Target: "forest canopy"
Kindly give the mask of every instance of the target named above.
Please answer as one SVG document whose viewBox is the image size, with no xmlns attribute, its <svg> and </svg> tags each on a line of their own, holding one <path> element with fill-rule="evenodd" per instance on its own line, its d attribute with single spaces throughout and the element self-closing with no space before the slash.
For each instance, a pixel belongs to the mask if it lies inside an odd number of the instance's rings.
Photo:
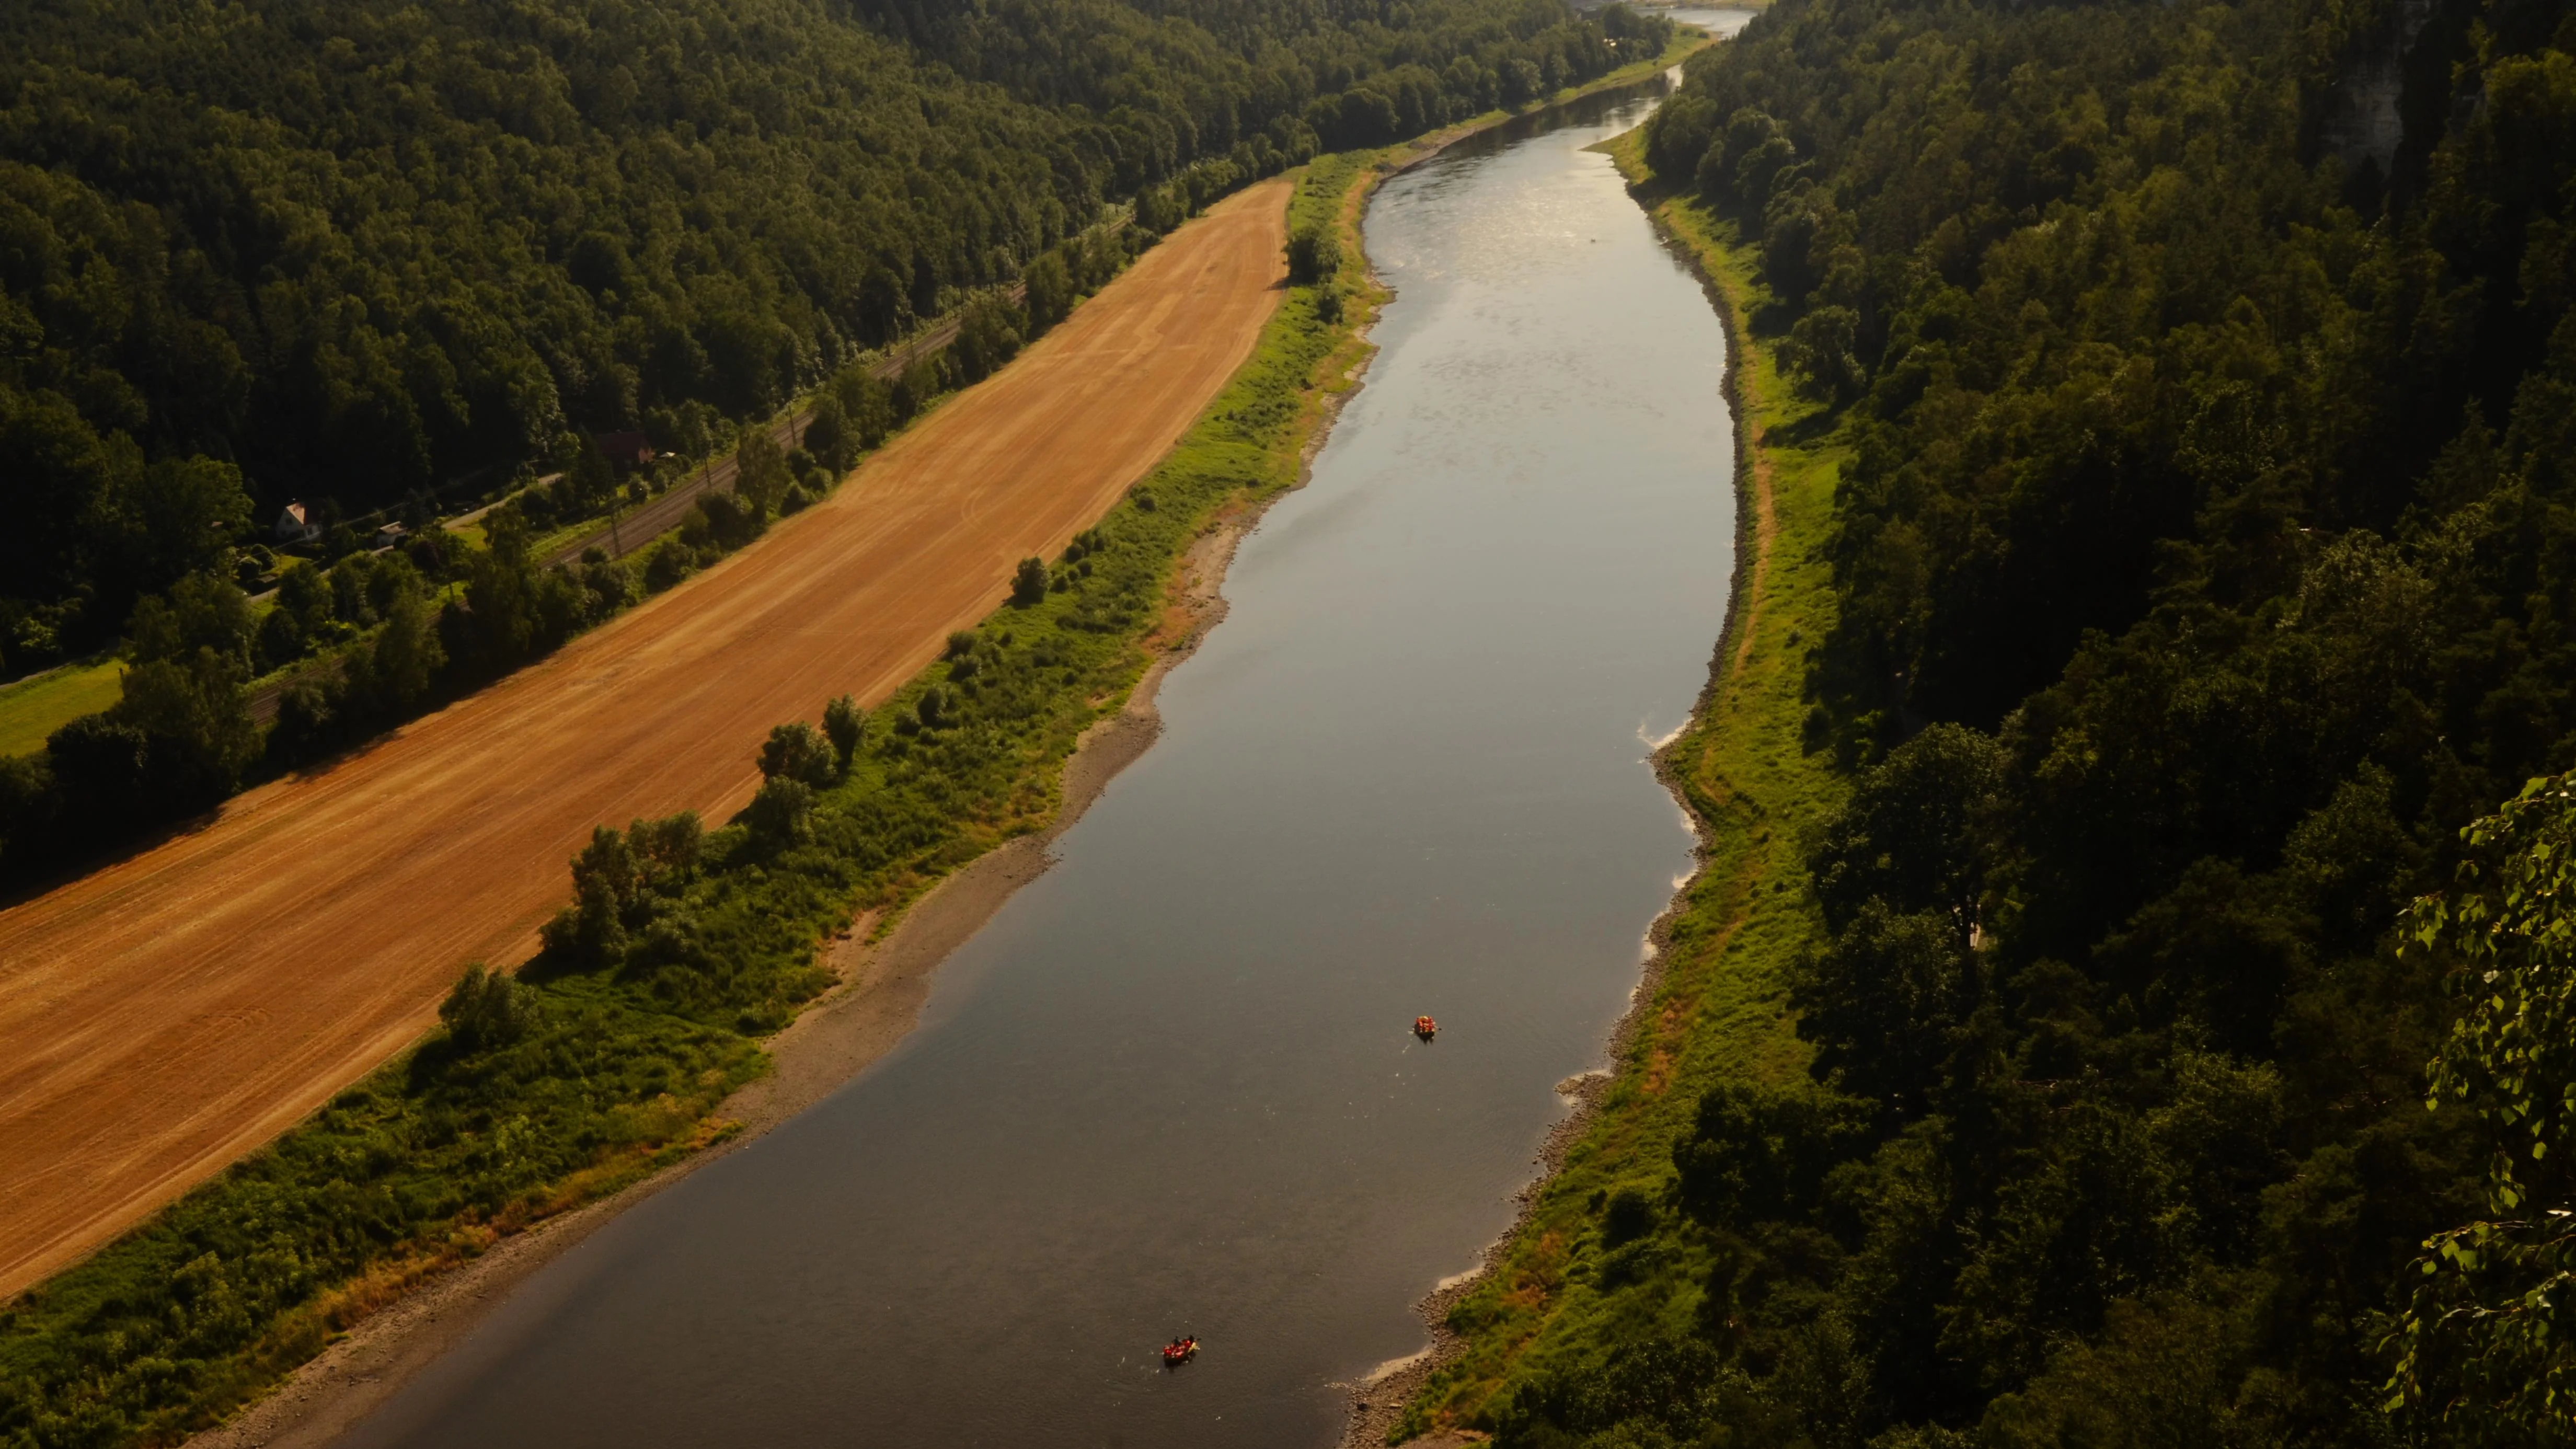
<svg viewBox="0 0 2576 1449">
<path fill-rule="evenodd" d="M 1023 266 L 1118 203 L 1165 227 L 1213 194 L 1330 146 L 1385 141 L 1601 72 L 1617 60 L 1611 32 L 1553 0 L 1274 5 L 1218 0 L 1163 9 L 1089 0 L 1028 0 L 990 10 L 797 0 L 259 0 L 213 7 L 164 0 L 0 6 L 0 469 L 13 525 L 0 535 L 0 674 L 14 675 L 115 638 L 139 596 L 164 590 L 299 498 L 357 515 L 572 462 L 581 433 L 642 429 L 666 452 L 700 454 L 715 423 L 751 418 Z"/>
<path fill-rule="evenodd" d="M 1529 1370 L 1491 1415 L 1504 1445 L 1735 1443 L 1898 1446 L 2568 1444 L 2576 1358 L 2561 1308 L 2575 1198 L 2557 1106 L 2576 1097 L 2559 1015 L 2571 961 L 2563 857 L 2564 772 L 2576 759 L 2576 308 L 2576 17 L 2556 0 L 2011 4 L 1966 0 L 1785 0 L 1702 61 L 1644 138 L 1657 184 L 1694 199 L 1757 261 L 1765 295 L 1752 321 L 1843 454 L 1831 555 L 1838 626 L 1811 653 L 1809 747 L 1842 760 L 1852 794 L 1804 843 L 1816 939 L 1780 984 L 1814 1063 L 1806 1081 L 1731 1083 L 1708 1093 L 1639 1222 L 1659 1225 L 1608 1342 Z"/>
</svg>

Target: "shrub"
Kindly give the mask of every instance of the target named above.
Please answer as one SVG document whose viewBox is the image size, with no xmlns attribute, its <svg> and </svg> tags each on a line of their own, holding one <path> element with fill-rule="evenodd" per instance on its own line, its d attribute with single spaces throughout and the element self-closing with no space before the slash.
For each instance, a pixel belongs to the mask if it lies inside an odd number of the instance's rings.
<svg viewBox="0 0 2576 1449">
<path fill-rule="evenodd" d="M 759 790 L 745 813 L 745 823 L 756 838 L 775 848 L 800 842 L 809 836 L 814 791 L 800 780 L 782 777 L 769 779 Z"/>
<path fill-rule="evenodd" d="M 916 704 L 915 715 L 923 727 L 935 729 L 941 726 L 948 714 L 951 701 L 948 691 L 942 686 L 935 686 L 921 694 Z"/>
<path fill-rule="evenodd" d="M 816 400 L 813 417 L 803 434 L 798 451 L 809 454 L 819 465 L 835 471 L 844 470 L 854 461 L 858 451 L 858 441 L 850 425 L 848 411 L 836 387 L 824 391 Z"/>
<path fill-rule="evenodd" d="M 845 694 L 828 701 L 823 716 L 823 732 L 833 745 L 839 771 L 845 774 L 863 735 L 866 715 L 855 703 L 852 696 Z"/>
<path fill-rule="evenodd" d="M 656 545 L 646 558 L 644 572 L 644 585 L 648 591 L 656 593 L 669 589 L 687 577 L 694 567 L 694 550 L 683 542 L 666 541 Z M 703 519 L 703 514 L 692 514 L 692 519 Z"/>
<path fill-rule="evenodd" d="M 828 787 L 836 770 L 832 750 L 810 725 L 797 721 L 775 726 L 759 752 L 758 765 L 765 780 L 792 779 L 817 789 Z"/>
<path fill-rule="evenodd" d="M 302 657 L 305 651 L 305 629 L 294 610 L 281 606 L 271 609 L 258 627 L 255 643 L 255 666 L 263 672 L 278 669 Z"/>
<path fill-rule="evenodd" d="M 1042 559 L 1030 557 L 1022 560 L 1015 571 L 1011 598 L 1013 603 L 1022 607 L 1033 606 L 1044 601 L 1049 589 L 1048 569 Z"/>
<path fill-rule="evenodd" d="M 1606 1245 L 1615 1246 L 1640 1238 L 1653 1230 L 1658 1217 L 1652 1197 L 1640 1187 L 1629 1185 L 1620 1188 L 1609 1198 L 1604 1214 L 1603 1240 Z"/>
<path fill-rule="evenodd" d="M 463 1052 L 474 1053 L 505 1045 L 524 1036 L 535 1016 L 533 994 L 504 972 L 490 970 L 478 962 L 471 964 L 439 1008 L 439 1016 L 451 1039 Z"/>
<path fill-rule="evenodd" d="M 1298 285 L 1318 285 L 1330 280 L 1338 274 L 1341 264 L 1341 255 L 1338 242 L 1325 227 L 1310 225 L 1297 230 L 1285 245 L 1290 283 Z"/>
</svg>

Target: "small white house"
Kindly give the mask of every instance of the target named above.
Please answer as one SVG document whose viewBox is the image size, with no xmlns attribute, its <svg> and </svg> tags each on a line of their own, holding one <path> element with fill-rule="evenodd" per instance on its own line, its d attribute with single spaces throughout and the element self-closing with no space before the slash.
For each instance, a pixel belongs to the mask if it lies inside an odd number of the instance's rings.
<svg viewBox="0 0 2576 1449">
<path fill-rule="evenodd" d="M 309 520 L 305 506 L 299 500 L 286 504 L 275 524 L 275 538 L 282 543 L 313 542 L 319 539 L 322 531 L 319 526 Z"/>
</svg>

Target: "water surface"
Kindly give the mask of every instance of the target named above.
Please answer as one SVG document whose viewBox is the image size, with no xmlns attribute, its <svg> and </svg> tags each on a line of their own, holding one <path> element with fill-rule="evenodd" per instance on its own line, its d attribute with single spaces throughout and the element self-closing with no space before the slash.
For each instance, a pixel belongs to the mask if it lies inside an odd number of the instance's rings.
<svg viewBox="0 0 2576 1449">
<path fill-rule="evenodd" d="M 1733 526 L 1721 327 L 1591 143 L 1637 123 L 1651 96 L 1588 102 L 1474 141 L 1386 185 L 1367 216 L 1369 254 L 1398 295 L 1374 334 L 1382 350 L 1302 490 L 1279 503 L 1242 547 L 1227 584 L 1232 615 L 1162 689 L 1165 735 L 1058 844 L 1059 859 L 942 970 L 923 1027 L 873 1069 L 806 1114 L 639 1206 L 539 1273 L 469 1339 L 352 1435 L 357 1444 L 423 1446 L 1327 1446 L 1341 1429 L 1348 1381 L 1426 1341 L 1411 1305 L 1504 1230 L 1569 1076 L 1595 1066 L 1638 978 L 1643 934 L 1690 865 L 1690 836 L 1645 756 L 1687 716 L 1724 616 Z M 1154 1349 L 1182 1329 L 1208 1344 L 1197 1365 L 1166 1375 Z M 1429 1048 L 1406 1031 L 1417 1012 L 1443 1023 Z"/>
</svg>

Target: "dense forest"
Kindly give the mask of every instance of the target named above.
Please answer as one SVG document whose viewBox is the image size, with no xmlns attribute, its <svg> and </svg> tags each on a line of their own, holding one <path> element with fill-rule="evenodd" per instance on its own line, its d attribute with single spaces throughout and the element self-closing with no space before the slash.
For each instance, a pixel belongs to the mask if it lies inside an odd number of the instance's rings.
<svg viewBox="0 0 2576 1449">
<path fill-rule="evenodd" d="M 0 6 L 0 465 L 14 524 L 0 540 L 0 677 L 96 649 L 124 632 L 137 599 L 207 570 L 294 499 L 342 517 L 431 506 L 575 461 L 582 433 L 641 428 L 665 451 L 700 456 L 723 420 L 749 419 L 1025 264 L 1121 203 L 1158 231 L 1223 190 L 1330 146 L 1382 142 L 1601 72 L 1617 59 L 1613 32 L 1552 0 L 1273 5 L 1217 0 L 1161 11 L 1102 0 L 1030 0 L 999 9 L 852 6 L 837 0 L 327 0 L 202 6 L 162 0 Z"/>
<path fill-rule="evenodd" d="M 1852 798 L 1804 844 L 1819 936 L 1787 983 L 1813 1080 L 1710 1091 L 1658 1197 L 1610 1204 L 1605 1241 L 1661 1232 L 1695 1279 L 1641 1287 L 1695 1303 L 1683 1320 L 1640 1311 L 1610 1374 L 1524 1381 L 1494 1417 L 1506 1444 L 2127 1445 L 2568 1444 L 2568 1099 L 2567 787 L 2525 783 L 2576 763 L 2576 246 L 2576 13 L 2555 0 L 2264 0 L 2015 5 L 1966 0 L 1786 0 L 1698 66 L 1646 136 L 1657 183 L 1696 193 L 1758 257 L 1769 310 L 1751 320 L 1850 451 L 1835 503 L 1837 630 L 1815 647 L 1808 740 L 1853 771 Z"/>
<path fill-rule="evenodd" d="M 0 679 L 111 646 L 127 661 L 120 704 L 57 730 L 42 755 L 0 760 L 0 880 L 38 879 L 218 803 L 247 779 L 306 764 L 492 679 L 752 537 L 809 499 L 938 391 L 982 377 L 1198 206 L 1331 147 L 1376 144 L 1533 97 L 1663 47 L 1671 26 L 1615 10 L 1580 19 L 1559 0 L 1271 6 L 1224 0 L 1169 14 L 1098 0 L 1031 0 L 1002 13 L 854 9 L 818 0 L 458 0 L 199 6 L 130 0 L 15 7 L 0 15 L 0 480 L 14 523 L 0 538 Z M 816 427 L 792 453 L 747 441 L 739 490 L 708 495 L 678 534 L 638 558 L 549 568 L 534 539 L 630 496 L 591 439 L 608 430 L 647 434 L 663 484 L 795 398 L 811 402 Z M 560 480 L 521 491 L 482 525 L 483 541 L 419 530 L 400 551 L 368 554 L 352 517 L 422 522 L 553 468 Z M 952 313 L 958 339 L 889 382 L 870 375 L 879 348 Z M 290 499 L 333 527 L 302 561 L 253 546 Z M 270 727 L 253 720 L 243 686 L 323 653 L 284 686 Z"/>
</svg>

